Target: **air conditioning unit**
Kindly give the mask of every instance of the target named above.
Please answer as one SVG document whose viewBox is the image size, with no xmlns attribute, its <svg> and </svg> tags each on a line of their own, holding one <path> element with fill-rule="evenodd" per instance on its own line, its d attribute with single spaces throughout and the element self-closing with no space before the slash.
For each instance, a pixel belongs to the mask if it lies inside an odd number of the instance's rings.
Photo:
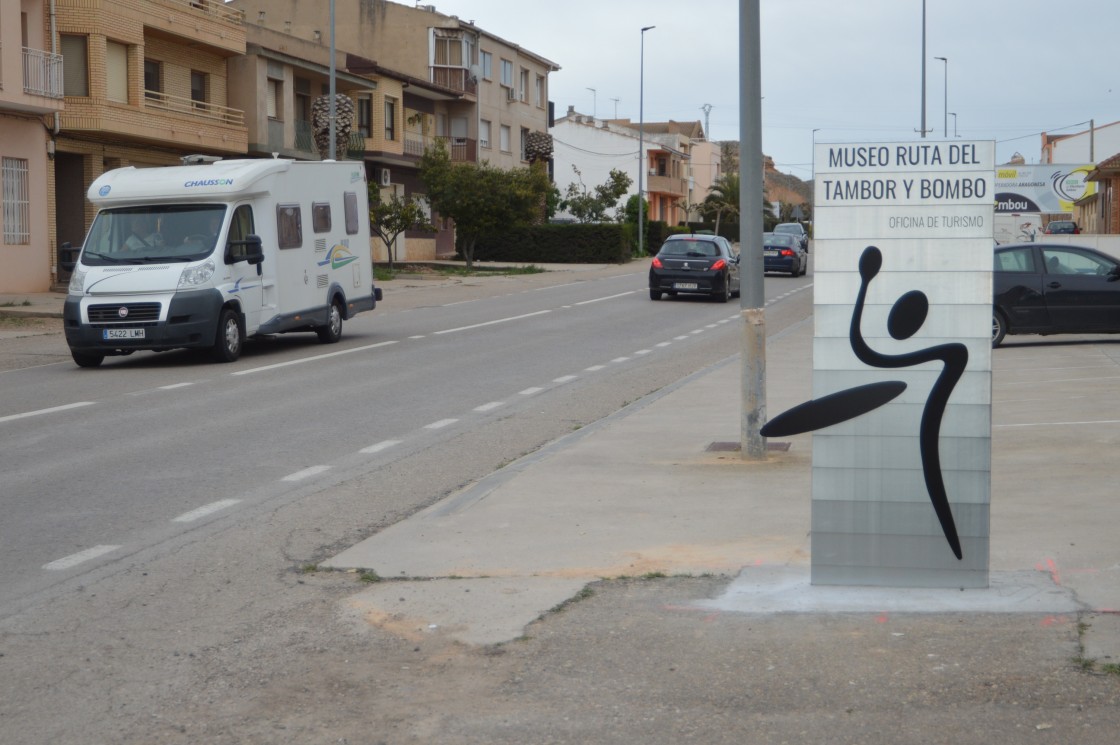
<svg viewBox="0 0 1120 745">
<path fill-rule="evenodd" d="M 507 88 L 507 100 L 511 102 L 517 100 L 517 95 L 515 89 L 511 88 Z"/>
<path fill-rule="evenodd" d="M 379 182 L 381 186 L 386 187 L 391 185 L 391 173 L 390 169 L 386 168 L 382 168 L 380 171 L 380 178 Z"/>
</svg>

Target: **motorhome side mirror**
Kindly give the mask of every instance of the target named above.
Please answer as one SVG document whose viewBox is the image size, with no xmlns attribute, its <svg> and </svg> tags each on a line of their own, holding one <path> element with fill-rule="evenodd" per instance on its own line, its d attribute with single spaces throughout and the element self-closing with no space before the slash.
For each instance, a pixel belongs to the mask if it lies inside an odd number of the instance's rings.
<svg viewBox="0 0 1120 745">
<path fill-rule="evenodd" d="M 59 264 L 64 271 L 72 272 L 76 266 L 76 258 L 77 250 L 73 248 L 71 242 L 63 242 L 59 248 Z"/>
<path fill-rule="evenodd" d="M 252 265 L 258 265 L 263 262 L 264 256 L 261 238 L 258 235 L 250 234 L 242 240 L 231 240 L 227 247 L 227 263 L 235 263 L 238 261 L 246 261 Z M 231 249 L 235 246 L 242 246 L 243 250 L 235 255 Z"/>
</svg>

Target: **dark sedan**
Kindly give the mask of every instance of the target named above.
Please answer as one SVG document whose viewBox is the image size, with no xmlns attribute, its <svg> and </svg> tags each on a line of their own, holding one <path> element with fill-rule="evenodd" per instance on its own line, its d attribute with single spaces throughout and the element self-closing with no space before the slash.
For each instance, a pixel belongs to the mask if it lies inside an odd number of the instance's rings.
<svg viewBox="0 0 1120 745">
<path fill-rule="evenodd" d="M 680 293 L 692 293 L 705 294 L 723 302 L 739 294 L 740 288 L 739 256 L 725 238 L 713 235 L 681 235 L 669 236 L 652 261 L 649 273 L 649 291 L 651 300 L 660 300 L 663 294 L 674 296 Z"/>
<path fill-rule="evenodd" d="M 794 235 L 778 233 L 763 233 L 763 244 L 764 272 L 780 272 L 787 273 L 794 277 L 807 273 L 808 254 L 804 251 L 798 238 Z"/>
<path fill-rule="evenodd" d="M 1008 334 L 1120 333 L 1120 260 L 1091 248 L 1069 245 L 1051 245 L 1028 243 L 996 247 L 993 281 L 994 295 L 992 346 L 997 348 Z"/>
</svg>

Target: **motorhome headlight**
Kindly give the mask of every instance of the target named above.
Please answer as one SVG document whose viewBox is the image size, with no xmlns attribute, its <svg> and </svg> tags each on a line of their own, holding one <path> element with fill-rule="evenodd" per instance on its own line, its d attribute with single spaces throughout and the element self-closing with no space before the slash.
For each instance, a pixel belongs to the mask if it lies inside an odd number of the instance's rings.
<svg viewBox="0 0 1120 745">
<path fill-rule="evenodd" d="M 209 259 L 201 264 L 185 268 L 182 272 L 178 282 L 178 288 L 192 288 L 204 285 L 210 281 L 214 274 L 216 269 L 214 261 Z"/>
<path fill-rule="evenodd" d="M 80 295 L 83 294 L 84 288 L 84 282 L 86 275 L 85 271 L 75 268 L 72 272 L 68 287 L 68 294 Z"/>
</svg>

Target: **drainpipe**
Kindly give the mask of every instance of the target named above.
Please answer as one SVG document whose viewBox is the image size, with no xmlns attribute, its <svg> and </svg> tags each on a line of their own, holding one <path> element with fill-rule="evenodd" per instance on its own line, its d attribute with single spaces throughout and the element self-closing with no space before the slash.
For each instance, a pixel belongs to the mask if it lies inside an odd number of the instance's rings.
<svg viewBox="0 0 1120 745">
<path fill-rule="evenodd" d="M 51 49 L 53 54 L 58 54 L 58 39 L 56 31 L 56 0 L 50 0 L 50 21 L 51 43 Z M 53 115 L 54 121 L 53 134 L 56 138 L 60 130 L 60 114 L 56 111 Z"/>
</svg>

